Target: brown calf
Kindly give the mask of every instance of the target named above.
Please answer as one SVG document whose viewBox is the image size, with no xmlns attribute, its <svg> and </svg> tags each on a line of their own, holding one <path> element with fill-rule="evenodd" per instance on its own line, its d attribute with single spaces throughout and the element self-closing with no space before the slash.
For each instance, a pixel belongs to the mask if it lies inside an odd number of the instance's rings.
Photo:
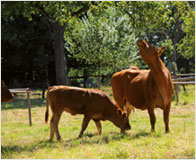
<svg viewBox="0 0 196 160">
<path fill-rule="evenodd" d="M 94 120 L 95 123 L 98 130 L 99 134 L 101 134 L 101 125 L 100 120 L 108 120 L 121 129 L 126 130 L 130 129 L 130 126 L 128 118 L 126 112 L 121 110 L 119 107 L 117 107 L 105 93 L 97 89 L 84 89 L 75 87 L 61 86 L 51 86 L 53 87 L 49 87 L 47 94 L 47 101 L 45 118 L 46 124 L 48 120 L 48 105 L 52 106 L 51 107 L 52 113 L 53 114 L 50 122 L 50 140 L 52 140 L 54 136 L 54 131 L 58 140 L 62 139 L 61 138 L 58 129 L 58 124 L 63 111 L 65 111 L 73 115 L 78 114 L 84 114 L 84 117 L 81 130 L 79 136 L 80 137 L 82 136 L 84 131 L 87 127 L 90 120 Z"/>
<path fill-rule="evenodd" d="M 135 67 L 131 67 L 130 69 L 123 70 L 114 74 L 112 77 L 111 81 L 114 98 L 117 104 L 123 109 L 127 110 L 128 117 L 132 107 L 143 110 L 147 109 L 150 117 L 151 127 L 152 131 L 156 130 L 155 129 L 155 125 L 156 119 L 154 112 L 154 108 L 159 108 L 163 109 L 163 113 L 165 126 L 165 131 L 169 133 L 169 114 L 171 105 L 171 101 L 173 92 L 173 86 L 171 77 L 170 73 L 160 58 L 160 56 L 164 50 L 165 46 L 159 49 L 151 45 L 150 46 L 143 40 L 137 40 L 137 44 L 139 48 L 142 59 L 146 62 L 150 69 L 151 70 L 140 70 Z"/>
<path fill-rule="evenodd" d="M 11 102 L 13 100 L 14 96 L 9 90 L 7 86 L 6 85 L 2 79 L 1 82 L 1 102 Z"/>
</svg>

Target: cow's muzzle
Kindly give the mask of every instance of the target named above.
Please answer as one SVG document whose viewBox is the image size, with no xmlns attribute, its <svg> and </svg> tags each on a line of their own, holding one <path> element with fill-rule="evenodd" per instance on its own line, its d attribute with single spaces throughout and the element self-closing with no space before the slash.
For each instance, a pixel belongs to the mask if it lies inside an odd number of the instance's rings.
<svg viewBox="0 0 196 160">
<path fill-rule="evenodd" d="M 125 129 L 128 130 L 132 129 L 131 128 L 131 126 L 129 126 Z"/>
</svg>

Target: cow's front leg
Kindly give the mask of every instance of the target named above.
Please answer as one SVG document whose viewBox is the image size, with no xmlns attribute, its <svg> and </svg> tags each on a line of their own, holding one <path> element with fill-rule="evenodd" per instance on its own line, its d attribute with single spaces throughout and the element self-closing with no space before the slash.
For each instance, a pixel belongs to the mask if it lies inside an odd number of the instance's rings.
<svg viewBox="0 0 196 160">
<path fill-rule="evenodd" d="M 99 135 L 103 134 L 102 133 L 102 129 L 100 120 L 94 120 L 95 123 L 98 130 Z"/>
<path fill-rule="evenodd" d="M 166 108 L 164 108 L 163 114 L 164 118 L 165 128 L 165 132 L 168 133 L 170 132 L 169 127 L 169 114 L 171 105 L 171 101 Z"/>
<path fill-rule="evenodd" d="M 155 132 L 155 127 L 156 119 L 154 111 L 154 107 L 153 106 L 149 106 L 148 108 L 148 112 L 150 117 L 151 127 L 151 131 L 154 132 Z"/>
<path fill-rule="evenodd" d="M 87 127 L 89 122 L 91 118 L 90 116 L 85 115 L 83 120 L 82 127 L 82 128 L 78 137 L 79 138 L 83 136 L 83 133 Z"/>
</svg>

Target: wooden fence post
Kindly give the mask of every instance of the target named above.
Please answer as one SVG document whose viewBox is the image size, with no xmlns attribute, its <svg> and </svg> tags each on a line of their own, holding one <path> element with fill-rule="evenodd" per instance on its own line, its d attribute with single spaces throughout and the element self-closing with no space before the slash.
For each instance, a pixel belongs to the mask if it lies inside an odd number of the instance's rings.
<svg viewBox="0 0 196 160">
<path fill-rule="evenodd" d="M 28 87 L 27 94 L 28 107 L 29 117 L 29 125 L 32 126 L 32 121 L 31 112 L 31 108 L 30 95 L 30 89 Z"/>
<path fill-rule="evenodd" d="M 179 101 L 178 95 L 179 91 L 179 86 L 178 85 L 174 85 L 176 97 L 177 105 Z"/>
<path fill-rule="evenodd" d="M 19 88 L 15 89 L 10 89 L 9 88 L 10 92 L 15 93 L 23 93 L 27 94 L 27 102 L 28 106 L 29 120 L 29 125 L 32 126 L 32 122 L 31 109 L 31 103 L 30 99 L 31 89 L 27 88 Z"/>
</svg>

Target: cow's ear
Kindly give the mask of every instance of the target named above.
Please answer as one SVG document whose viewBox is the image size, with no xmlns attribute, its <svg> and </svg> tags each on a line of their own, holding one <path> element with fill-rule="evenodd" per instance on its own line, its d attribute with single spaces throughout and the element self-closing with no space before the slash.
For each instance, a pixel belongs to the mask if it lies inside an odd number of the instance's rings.
<svg viewBox="0 0 196 160">
<path fill-rule="evenodd" d="M 4 87 L 5 85 L 4 81 L 1 80 L 1 86 Z"/>
<path fill-rule="evenodd" d="M 162 47 L 158 49 L 158 56 L 160 57 L 163 52 L 164 51 L 166 47 Z"/>
<path fill-rule="evenodd" d="M 117 111 L 117 115 L 122 115 L 122 112 L 119 108 Z"/>
</svg>

